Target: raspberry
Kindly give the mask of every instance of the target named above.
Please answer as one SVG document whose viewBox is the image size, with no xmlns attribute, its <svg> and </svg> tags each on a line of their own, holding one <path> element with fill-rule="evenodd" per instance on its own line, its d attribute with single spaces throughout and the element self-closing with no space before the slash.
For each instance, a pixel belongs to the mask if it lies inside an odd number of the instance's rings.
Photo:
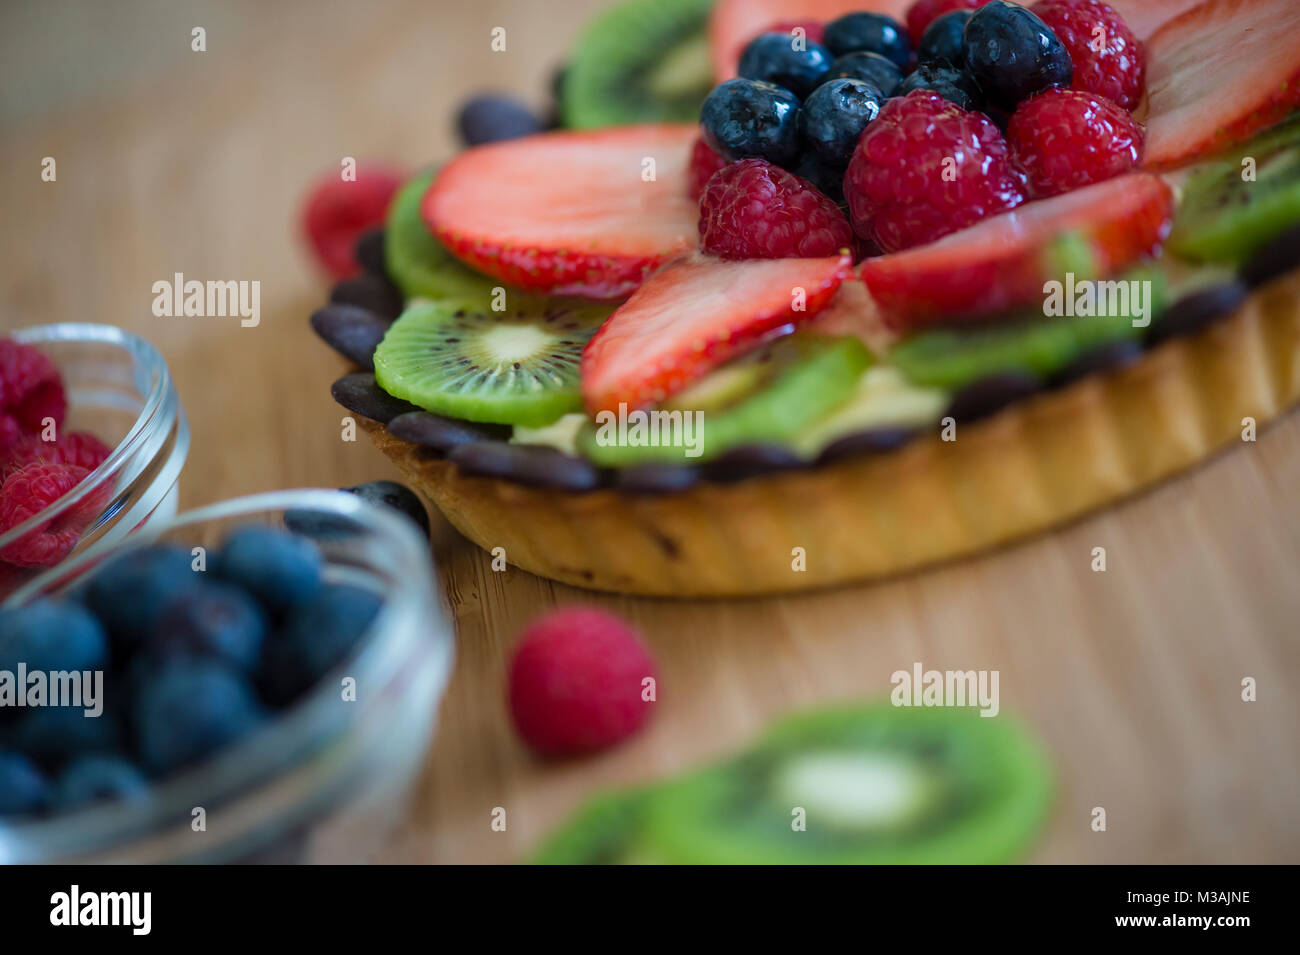
<svg viewBox="0 0 1300 955">
<path fill-rule="evenodd" d="M 1007 136 L 1014 162 L 1026 176 L 1031 194 L 1036 198 L 1044 198 L 1117 176 L 1138 166 L 1141 157 L 1143 137 L 1142 129 L 1123 108 L 1104 98 L 1084 91 L 1051 89 L 1032 97 L 1021 105 L 1008 123 Z"/>
<path fill-rule="evenodd" d="M 974 10 L 985 4 L 989 0 L 919 0 L 907 10 L 906 22 L 913 48 L 918 46 L 926 28 L 937 18 L 947 13 L 959 10 Z"/>
<path fill-rule="evenodd" d="M 73 432 L 48 443 L 33 435 L 23 434 L 8 447 L 0 461 L 0 484 L 13 471 L 35 461 L 76 466 L 92 471 L 110 455 L 112 449 L 89 432 Z"/>
<path fill-rule="evenodd" d="M 66 398 L 59 372 L 51 360 L 35 348 L 9 339 L 0 339 L 0 447 L 4 447 L 18 438 L 21 433 L 40 430 L 44 419 L 49 417 L 54 419 L 56 426 L 62 422 L 66 409 Z"/>
<path fill-rule="evenodd" d="M 703 193 L 705 186 L 714 173 L 726 165 L 726 161 L 713 150 L 702 137 L 696 139 L 693 147 L 687 174 L 688 194 L 694 200 L 698 201 Z"/>
<path fill-rule="evenodd" d="M 0 534 L 34 517 L 76 487 L 88 472 L 83 468 L 37 461 L 26 465 L 10 474 L 0 488 Z M 70 553 L 88 522 L 72 516 L 60 515 L 59 519 L 39 525 L 29 533 L 0 550 L 0 559 L 15 565 L 30 567 L 47 567 L 57 563 Z"/>
<path fill-rule="evenodd" d="M 383 223 L 390 200 L 404 180 L 400 174 L 380 167 L 359 166 L 355 181 L 345 181 L 334 173 L 319 181 L 310 193 L 303 213 L 304 229 L 317 258 L 333 277 L 340 279 L 356 274 L 360 268 L 355 258 L 354 250 L 357 240 L 368 230 Z"/>
<path fill-rule="evenodd" d="M 1073 65 L 1072 88 L 1104 96 L 1127 110 L 1133 110 L 1142 99 L 1145 77 L 1145 54 L 1142 47 L 1117 11 L 1100 0 L 1042 0 L 1030 9 L 1050 27 L 1070 53 Z"/>
<path fill-rule="evenodd" d="M 1022 178 L 1011 163 L 1008 146 L 996 126 L 981 114 L 965 111 L 932 91 L 914 90 L 905 97 L 889 100 L 861 137 L 843 181 L 856 233 L 889 253 L 935 240 L 987 217 L 1014 208 L 1025 200 Z"/>
<path fill-rule="evenodd" d="M 509 669 L 508 700 L 515 726 L 526 742 L 541 754 L 552 756 L 589 752 L 615 744 L 639 730 L 650 717 L 651 703 L 643 698 L 645 678 L 654 678 L 654 663 L 631 626 L 598 608 L 575 606 L 558 609 L 536 621 L 528 628 L 515 650 Z"/>
<path fill-rule="evenodd" d="M 781 258 L 817 258 L 833 256 L 853 243 L 853 234 L 840 208 L 808 181 L 759 159 L 746 159 L 728 166 L 711 177 L 701 198 L 699 226 L 703 251 L 726 259 Z"/>
</svg>

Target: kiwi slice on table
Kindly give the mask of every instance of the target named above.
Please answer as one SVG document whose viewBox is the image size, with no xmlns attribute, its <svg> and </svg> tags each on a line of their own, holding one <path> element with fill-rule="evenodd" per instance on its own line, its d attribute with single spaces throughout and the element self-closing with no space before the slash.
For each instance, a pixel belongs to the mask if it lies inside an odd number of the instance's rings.
<svg viewBox="0 0 1300 955">
<path fill-rule="evenodd" d="M 646 833 L 651 843 L 675 862 L 709 864 L 989 864 L 1014 860 L 1027 848 L 1045 820 L 1051 794 L 1050 774 L 1037 744 L 1005 714 L 985 719 L 977 709 L 964 707 L 897 707 L 885 702 L 863 707 L 826 710 L 789 719 L 742 755 L 663 787 L 647 807 Z"/>
<path fill-rule="evenodd" d="M 698 120 L 700 106 L 714 84 L 706 28 L 712 0 L 631 0 L 602 13 L 588 24 L 578 42 L 561 87 L 562 114 L 567 127 L 588 128 L 647 122 L 686 122 Z"/>
<path fill-rule="evenodd" d="M 1198 169 L 1187 180 L 1168 245 L 1175 254 L 1199 262 L 1222 262 L 1240 266 L 1257 249 L 1300 220 L 1300 113 L 1282 124 L 1266 132 L 1224 158 Z"/>
<path fill-rule="evenodd" d="M 391 202 L 386 220 L 385 262 L 389 275 L 407 298 L 458 299 L 488 305 L 493 288 L 502 284 L 462 264 L 452 256 L 430 232 L 421 215 L 420 205 L 437 171 L 430 170 L 415 177 L 402 187 Z"/>
<path fill-rule="evenodd" d="M 646 808 L 653 796 L 649 789 L 603 794 L 592 799 L 545 839 L 530 861 L 538 865 L 582 865 L 651 864 L 663 861 L 659 853 L 644 841 L 644 823 Z"/>
<path fill-rule="evenodd" d="M 516 294 L 508 298 L 509 307 L 502 313 L 451 300 L 410 305 L 388 330 L 374 355 L 376 383 L 388 393 L 434 413 L 477 422 L 541 426 L 580 408 L 579 365 L 581 350 L 615 306 L 608 304 Z"/>
<path fill-rule="evenodd" d="M 645 463 L 700 463 L 742 445 L 791 442 L 806 426 L 830 413 L 853 394 L 860 376 L 873 359 L 862 341 L 851 337 L 837 338 L 798 332 L 783 336 L 721 368 L 653 410 L 667 416 L 660 420 L 690 422 L 695 431 L 687 434 L 684 426 L 672 434 L 695 440 L 656 445 L 618 441 L 616 422 L 588 424 L 578 436 L 578 447 L 589 459 L 603 466 L 622 466 Z"/>
<path fill-rule="evenodd" d="M 1067 366 L 1085 352 L 1112 341 L 1140 338 L 1145 326 L 1134 324 L 1137 302 L 1130 295 L 1127 308 L 1115 308 L 1112 314 L 1089 316 L 1050 316 L 1035 313 L 1012 321 L 961 328 L 941 328 L 920 332 L 901 341 L 889 352 L 888 361 L 903 371 L 911 383 L 931 387 L 955 389 L 987 376 L 1004 372 L 1024 372 L 1045 378 Z M 1163 308 L 1165 283 L 1162 270 L 1142 266 L 1112 281 L 1143 283 L 1139 290 L 1150 309 L 1148 320 Z M 1094 291 L 1109 298 L 1109 286 L 1096 285 Z"/>
</svg>

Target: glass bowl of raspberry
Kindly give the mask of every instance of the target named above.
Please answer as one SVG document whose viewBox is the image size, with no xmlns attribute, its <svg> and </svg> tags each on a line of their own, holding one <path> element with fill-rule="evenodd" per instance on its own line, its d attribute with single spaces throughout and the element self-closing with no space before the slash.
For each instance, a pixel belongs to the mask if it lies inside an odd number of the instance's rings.
<svg viewBox="0 0 1300 955">
<path fill-rule="evenodd" d="M 176 512 L 177 482 L 189 449 L 190 430 L 165 360 L 150 343 L 117 327 L 85 323 L 63 323 L 22 329 L 0 339 L 0 598 L 36 574 L 102 540 L 116 541 L 154 516 L 171 516 Z"/>
<path fill-rule="evenodd" d="M 436 582 L 428 541 L 410 516 L 337 490 L 276 491 L 223 502 L 144 527 L 116 546 L 102 542 L 27 583 L 0 606 L 0 670 L 8 658 L 43 659 L 48 669 L 100 667 L 102 711 L 92 720 L 74 706 L 62 721 L 52 707 L 0 713 L 10 723 L 0 738 L 0 863 L 355 862 L 372 858 L 401 822 L 429 747 L 454 657 L 454 628 Z M 255 642 L 235 611 L 242 602 L 259 620 Z M 42 723 L 75 726 L 57 734 L 42 731 Z M 57 629 L 57 654 L 43 638 Z"/>
</svg>

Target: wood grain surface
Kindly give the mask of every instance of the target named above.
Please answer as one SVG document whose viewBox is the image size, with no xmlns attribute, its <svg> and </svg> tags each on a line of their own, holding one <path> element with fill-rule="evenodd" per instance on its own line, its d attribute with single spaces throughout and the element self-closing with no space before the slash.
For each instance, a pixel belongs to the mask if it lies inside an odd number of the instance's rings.
<svg viewBox="0 0 1300 955">
<path fill-rule="evenodd" d="M 999 669 L 1003 710 L 1017 712 L 1046 741 L 1060 786 L 1051 825 L 1030 859 L 1041 862 L 1299 862 L 1300 783 L 1300 415 L 1292 413 L 1249 443 L 1123 506 L 1015 548 L 884 583 L 807 596 L 737 602 L 671 602 L 591 595 L 510 569 L 502 574 L 444 523 L 435 528 L 435 551 L 459 629 L 459 661 L 409 817 L 379 859 L 397 862 L 500 862 L 519 860 L 554 823 L 600 786 L 651 780 L 735 748 L 776 716 L 803 705 L 885 695 L 891 671 L 912 667 Z M 353 2 L 25 2 L 0 8 L 0 206 L 0 327 L 82 319 L 119 324 L 154 341 L 168 358 L 193 427 L 193 448 L 180 485 L 183 508 L 272 488 L 344 485 L 393 475 L 387 461 L 366 442 L 344 443 L 328 388 L 343 364 L 311 335 L 306 320 L 327 289 L 301 248 L 296 215 L 308 183 L 349 156 L 383 159 L 413 168 L 453 151 L 450 116 L 463 94 L 484 87 L 518 91 L 537 105 L 584 16 L 602 4 L 588 0 Z M 503 665 L 522 626 L 540 610 L 570 600 L 593 600 L 642 626 L 663 669 L 659 709 L 648 732 L 606 755 L 551 765 L 532 758 L 512 735 L 503 703 Z M 154 318 L 151 285 L 180 271 L 193 278 L 261 281 L 262 321 L 250 329 L 229 318 Z M 507 52 L 491 53 L 489 30 L 507 28 Z M 189 50 L 193 26 L 207 28 L 207 52 Z M 1091 809 L 1107 809 L 1108 832 L 1090 831 Z M 1094 546 L 1107 548 L 1108 571 L 1090 572 Z M 1244 677 L 1257 679 L 1259 702 L 1241 702 Z M 46 155 L 57 159 L 57 182 L 39 179 Z M 505 833 L 489 826 L 497 805 L 509 812 Z"/>
</svg>

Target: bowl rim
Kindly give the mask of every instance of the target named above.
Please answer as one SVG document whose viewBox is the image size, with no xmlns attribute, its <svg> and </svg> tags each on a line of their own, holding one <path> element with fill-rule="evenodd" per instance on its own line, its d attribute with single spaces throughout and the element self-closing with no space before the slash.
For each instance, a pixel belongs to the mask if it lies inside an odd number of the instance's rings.
<svg viewBox="0 0 1300 955">
<path fill-rule="evenodd" d="M 112 474 L 150 439 L 159 427 L 168 426 L 173 418 L 181 415 L 179 397 L 175 399 L 176 412 L 172 415 L 158 414 L 175 390 L 168 365 L 160 351 L 145 339 L 116 326 L 95 323 L 65 322 L 27 327 L 8 333 L 17 342 L 38 347 L 43 344 L 64 343 L 108 344 L 117 346 L 144 363 L 153 380 L 140 411 L 127 434 L 113 449 L 107 458 L 88 474 L 69 492 L 21 523 L 0 532 L 0 548 L 18 541 L 80 505 L 98 488 L 105 477 Z M 182 454 L 187 456 L 188 438 L 186 433 Z"/>
<path fill-rule="evenodd" d="M 147 840 L 162 832 L 191 806 L 236 804 L 261 784 L 286 779 L 303 766 L 301 759 L 285 762 L 281 755 L 337 715 L 338 673 L 377 679 L 399 673 L 405 662 L 393 636 L 424 628 L 418 639 L 432 638 L 431 650 L 437 657 L 435 712 L 445 692 L 454 662 L 455 628 L 441 596 L 428 542 L 409 519 L 343 491 L 318 488 L 296 488 L 227 499 L 136 530 L 125 541 L 102 541 L 24 584 L 0 604 L 0 609 L 20 605 L 47 591 L 62 590 L 90 566 L 117 555 L 148 546 L 170 532 L 218 520 L 294 510 L 313 510 L 355 521 L 382 541 L 399 585 L 385 590 L 383 606 L 353 651 L 301 698 L 277 713 L 259 730 L 176 773 L 150 782 L 150 798 L 137 803 L 108 802 L 54 815 L 0 820 L 0 864 L 30 860 L 58 833 L 60 843 L 84 844 L 89 856 Z M 86 833 L 85 841 L 72 838 L 68 831 Z"/>
</svg>

